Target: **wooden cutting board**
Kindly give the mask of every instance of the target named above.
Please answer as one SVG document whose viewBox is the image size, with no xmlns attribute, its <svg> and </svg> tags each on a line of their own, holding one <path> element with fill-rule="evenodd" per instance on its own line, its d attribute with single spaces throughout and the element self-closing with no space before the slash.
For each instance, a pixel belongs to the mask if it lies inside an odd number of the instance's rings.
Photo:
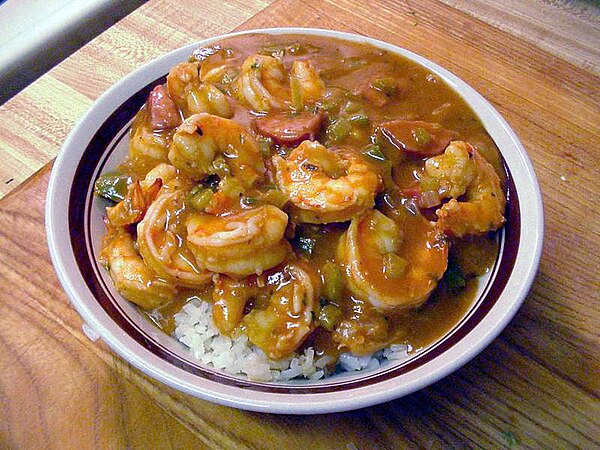
<svg viewBox="0 0 600 450">
<path fill-rule="evenodd" d="M 176 3 L 153 0 L 53 70 L 51 76 L 13 104 L 27 105 L 27 95 L 41 95 L 47 102 L 47 111 L 14 109 L 12 139 L 58 141 L 71 125 L 51 112 L 69 101 L 74 119 L 117 78 L 168 49 L 208 35 L 238 29 L 278 26 L 309 26 L 355 32 L 397 44 L 443 65 L 473 86 L 498 108 L 521 138 L 535 166 L 545 199 L 546 243 L 538 277 L 523 307 L 501 336 L 469 364 L 434 385 L 399 400 L 354 412 L 310 417 L 277 416 L 239 411 L 192 398 L 153 381 L 111 353 L 101 341 L 91 342 L 82 332 L 82 322 L 59 286 L 50 263 L 45 240 L 43 211 L 50 166 L 46 167 L 0 202 L 0 448 L 307 448 L 344 449 L 447 448 L 596 448 L 600 446 L 600 316 L 600 252 L 600 228 L 595 196 L 600 186 L 600 79 L 590 71 L 547 53 L 533 44 L 492 27 L 444 3 L 428 0 L 362 2 L 358 1 L 279 0 L 273 3 L 231 2 L 219 9 L 186 0 Z M 24 117 L 48 113 L 47 129 L 27 129 Z"/>
</svg>

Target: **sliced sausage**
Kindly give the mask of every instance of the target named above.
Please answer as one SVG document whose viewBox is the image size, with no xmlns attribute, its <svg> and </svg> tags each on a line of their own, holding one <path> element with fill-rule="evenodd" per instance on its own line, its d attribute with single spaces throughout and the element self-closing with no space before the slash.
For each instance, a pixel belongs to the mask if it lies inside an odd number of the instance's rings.
<svg viewBox="0 0 600 450">
<path fill-rule="evenodd" d="M 415 155 L 428 157 L 438 155 L 442 153 L 451 141 L 457 137 L 457 133 L 453 131 L 445 129 L 440 124 L 421 121 L 396 120 L 383 123 L 380 127 L 382 133 L 394 146 L 407 152 Z"/>
<path fill-rule="evenodd" d="M 383 92 L 379 91 L 374 88 L 369 84 L 362 86 L 360 91 L 360 95 L 366 100 L 375 106 L 380 108 L 386 105 L 389 101 L 390 97 Z"/>
<path fill-rule="evenodd" d="M 154 88 L 148 97 L 147 104 L 149 115 L 150 123 L 153 129 L 163 129 L 174 128 L 180 125 L 182 121 L 179 110 L 173 101 L 169 96 L 167 90 L 162 84 Z"/>
<path fill-rule="evenodd" d="M 306 139 L 314 140 L 322 125 L 324 119 L 324 115 L 321 111 L 317 113 L 303 112 L 298 114 L 292 115 L 288 113 L 278 113 L 259 118 L 255 120 L 255 128 L 257 132 L 264 136 L 272 138 L 277 144 L 290 145 L 298 144 Z"/>
<path fill-rule="evenodd" d="M 401 97 L 405 95 L 409 86 L 408 80 L 404 79 L 399 79 L 389 76 L 382 76 L 384 77 L 375 78 L 367 84 L 363 85 L 359 92 L 360 95 L 366 100 L 377 107 L 382 107 L 389 103 L 390 100 L 395 97 Z"/>
</svg>

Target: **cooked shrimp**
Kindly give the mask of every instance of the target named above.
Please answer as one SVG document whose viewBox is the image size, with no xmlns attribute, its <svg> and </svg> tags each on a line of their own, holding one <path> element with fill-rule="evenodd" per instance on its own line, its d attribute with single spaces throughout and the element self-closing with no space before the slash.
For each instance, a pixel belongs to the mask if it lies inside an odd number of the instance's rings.
<svg viewBox="0 0 600 450">
<path fill-rule="evenodd" d="M 177 173 L 177 169 L 169 164 L 161 163 L 148 172 L 143 180 L 135 182 L 128 186 L 127 193 L 124 199 L 112 207 L 107 207 L 106 212 L 109 220 L 113 226 L 124 226 L 138 223 L 142 220 L 149 206 L 156 197 L 163 186 L 176 177 Z"/>
<path fill-rule="evenodd" d="M 292 205 L 291 214 L 298 222 L 317 223 L 343 222 L 349 220 L 355 215 L 373 207 L 375 196 L 381 188 L 381 178 L 360 157 L 353 155 L 341 156 L 318 142 L 304 141 L 290 153 L 286 160 L 278 156 L 273 156 L 273 163 L 276 169 L 277 182 L 281 190 L 289 196 Z"/>
<path fill-rule="evenodd" d="M 182 111 L 186 112 L 187 106 L 187 97 L 185 89 L 191 85 L 199 85 L 200 83 L 199 73 L 200 69 L 200 63 L 197 61 L 193 62 L 183 62 L 173 67 L 169 72 L 167 79 L 167 89 L 170 97 Z"/>
<path fill-rule="evenodd" d="M 202 286 L 210 282 L 213 274 L 199 268 L 194 256 L 180 236 L 185 229 L 181 217 L 183 209 L 184 192 L 179 190 L 174 192 L 163 191 L 149 207 L 144 218 L 137 226 L 137 240 L 139 251 L 145 263 L 160 276 L 175 285 L 193 288 Z"/>
<path fill-rule="evenodd" d="M 202 113 L 206 113 L 211 114 L 225 118 L 231 118 L 233 115 L 233 110 L 226 95 L 213 85 L 208 83 L 202 83 L 199 85 L 189 85 L 185 88 L 186 102 L 186 106 L 185 111 L 187 115 Z"/>
<path fill-rule="evenodd" d="M 242 126 L 231 120 L 207 114 L 196 114 L 185 120 L 175 133 L 169 153 L 169 158 L 173 165 L 191 177 L 200 179 L 213 172 L 213 162 L 218 155 L 222 155 L 231 166 L 235 178 L 246 188 L 251 187 L 255 182 L 263 177 L 265 169 L 256 139 Z"/>
<path fill-rule="evenodd" d="M 252 55 L 245 60 L 241 69 L 241 75 L 238 79 L 238 94 L 241 100 L 245 102 L 253 109 L 259 111 L 268 111 L 274 109 L 283 109 L 289 101 L 290 95 L 285 68 L 280 60 L 270 56 L 258 55 Z"/>
<path fill-rule="evenodd" d="M 152 167 L 159 163 L 168 162 L 168 153 L 172 135 L 172 130 L 161 130 L 163 131 L 154 130 L 149 120 L 148 111 L 143 108 L 138 114 L 135 119 L 130 132 L 129 153 L 129 157 L 134 160 L 145 163 L 147 166 Z"/>
<path fill-rule="evenodd" d="M 237 276 L 244 276 L 252 274 L 258 274 L 282 262 L 290 253 L 290 245 L 284 236 L 288 221 L 287 215 L 279 209 L 269 204 L 261 207 L 230 216 L 216 216 L 200 213 L 192 214 L 187 221 L 187 241 L 199 264 L 210 271 Z"/>
<path fill-rule="evenodd" d="M 207 76 L 211 80 L 215 78 L 213 73 L 206 74 L 204 79 L 200 77 L 202 71 L 199 62 L 184 62 L 172 68 L 167 77 L 167 86 L 169 95 L 187 118 L 192 114 L 203 113 L 207 113 L 217 115 L 221 117 L 229 118 L 233 115 L 233 111 L 229 103 L 228 97 L 212 84 L 205 79 Z"/>
<path fill-rule="evenodd" d="M 157 165 L 147 173 L 144 179 L 140 181 L 140 185 L 142 189 L 148 189 L 152 185 L 158 180 L 161 181 L 163 186 L 171 182 L 177 175 L 177 170 L 174 166 L 164 163 L 162 163 Z"/>
<path fill-rule="evenodd" d="M 376 210 L 370 210 L 362 215 L 353 219 L 349 228 L 339 241 L 338 256 L 345 266 L 348 285 L 353 294 L 358 298 L 370 302 L 374 307 L 384 310 L 402 310 L 418 306 L 425 302 L 446 270 L 448 257 L 448 244 L 435 225 L 418 215 L 407 217 L 403 226 Z"/>
<path fill-rule="evenodd" d="M 457 198 L 465 193 L 467 187 L 474 179 L 476 175 L 476 169 L 474 159 L 469 151 L 470 145 L 465 142 L 453 141 L 445 150 L 443 154 L 439 156 L 428 158 L 425 163 L 425 173 L 439 182 L 440 187 L 438 191 L 441 197 L 450 197 Z"/>
<path fill-rule="evenodd" d="M 136 249 L 133 238 L 124 227 L 114 227 L 106 220 L 107 234 L 103 239 L 99 260 L 107 266 L 111 277 L 118 292 L 128 300 L 146 309 L 153 309 L 173 299 L 177 292 L 176 288 L 158 277 L 144 262 Z"/>
<path fill-rule="evenodd" d="M 266 285 L 267 297 L 263 305 L 259 300 L 250 313 L 245 316 L 242 322 L 249 340 L 263 350 L 269 358 L 279 359 L 291 354 L 296 350 L 315 328 L 313 317 L 317 312 L 318 284 L 306 269 L 297 264 L 288 264 L 274 277 L 279 281 L 273 286 Z"/>
<path fill-rule="evenodd" d="M 505 222 L 504 213 L 506 202 L 506 198 L 501 185 L 500 179 L 491 164 L 487 162 L 475 148 L 463 141 L 453 141 L 442 155 L 427 159 L 425 169 L 427 174 L 437 179 L 440 184 L 440 196 L 452 198 L 437 211 L 438 218 L 437 227 L 448 235 L 459 237 L 470 235 L 479 235 L 501 228 Z M 465 201 L 456 200 L 464 194 Z"/>
<path fill-rule="evenodd" d="M 234 69 L 225 64 L 217 66 L 211 66 L 203 63 L 200 67 L 199 76 L 202 82 L 214 84 L 218 83 L 223 81 L 224 76 Z"/>
<path fill-rule="evenodd" d="M 129 185 L 127 189 L 127 193 L 122 201 L 111 207 L 106 208 L 107 218 L 113 226 L 123 226 L 137 223 L 142 220 L 148 208 L 160 190 L 162 185 L 161 179 L 156 179 L 151 183 L 145 183 L 143 188 L 141 183 L 137 181 Z"/>
<path fill-rule="evenodd" d="M 229 335 L 240 325 L 244 316 L 244 312 L 247 302 L 253 297 L 265 291 L 256 283 L 256 277 L 247 277 L 241 280 L 237 280 L 224 275 L 218 275 L 215 279 L 213 294 L 213 320 L 218 329 L 224 334 Z"/>
<path fill-rule="evenodd" d="M 316 101 L 320 100 L 325 90 L 325 85 L 314 67 L 310 61 L 304 60 L 302 61 L 294 61 L 290 74 L 290 81 L 292 97 L 292 103 L 295 108 L 300 110 L 305 108 L 309 104 L 315 103 Z"/>
</svg>

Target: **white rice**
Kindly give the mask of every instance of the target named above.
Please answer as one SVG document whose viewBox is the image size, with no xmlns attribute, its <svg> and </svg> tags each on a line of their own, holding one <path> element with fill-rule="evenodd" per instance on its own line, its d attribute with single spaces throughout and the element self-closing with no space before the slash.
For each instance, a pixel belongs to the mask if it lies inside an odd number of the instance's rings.
<svg viewBox="0 0 600 450">
<path fill-rule="evenodd" d="M 175 335 L 178 340 L 188 347 L 193 357 L 204 363 L 233 375 L 242 375 L 253 381 L 285 381 L 297 378 L 317 380 L 332 374 L 327 368 L 334 360 L 329 356 L 322 356 L 317 358 L 312 348 L 305 349 L 303 354 L 299 354 L 277 361 L 270 360 L 261 349 L 250 343 L 246 335 L 230 338 L 220 334 L 212 319 L 212 307 L 209 303 L 198 300 L 193 300 L 185 305 L 180 312 L 175 315 L 176 328 Z M 387 360 L 398 361 L 408 359 L 408 346 L 403 344 L 395 344 L 370 356 L 356 356 L 350 353 L 341 354 L 335 371 L 348 372 L 376 369 Z"/>
</svg>

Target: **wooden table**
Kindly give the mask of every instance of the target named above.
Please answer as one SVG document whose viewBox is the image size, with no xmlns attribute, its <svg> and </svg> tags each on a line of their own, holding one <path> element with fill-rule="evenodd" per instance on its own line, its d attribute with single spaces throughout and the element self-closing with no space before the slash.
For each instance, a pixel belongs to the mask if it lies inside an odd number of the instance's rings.
<svg viewBox="0 0 600 450">
<path fill-rule="evenodd" d="M 0 448 L 324 448 L 328 449 L 415 448 L 598 448 L 600 444 L 600 224 L 596 199 L 600 185 L 600 11 L 583 2 L 422 0 L 365 2 L 356 0 L 289 0 L 181 1 L 152 0 L 67 59 L 0 109 L 0 195 L 0 263 Z M 197 400 L 153 381 L 110 352 L 101 341 L 91 342 L 82 332 L 82 322 L 58 284 L 49 260 L 44 231 L 44 203 L 51 162 L 69 131 L 94 100 L 113 83 L 147 61 L 183 44 L 232 30 L 285 25 L 320 27 L 356 32 L 394 43 L 432 59 L 466 80 L 494 104 L 519 134 L 533 161 L 544 196 L 546 216 L 546 243 L 538 277 L 520 312 L 503 333 L 473 361 L 440 382 L 397 401 L 355 412 L 309 417 L 276 416 L 239 411 Z"/>
</svg>

